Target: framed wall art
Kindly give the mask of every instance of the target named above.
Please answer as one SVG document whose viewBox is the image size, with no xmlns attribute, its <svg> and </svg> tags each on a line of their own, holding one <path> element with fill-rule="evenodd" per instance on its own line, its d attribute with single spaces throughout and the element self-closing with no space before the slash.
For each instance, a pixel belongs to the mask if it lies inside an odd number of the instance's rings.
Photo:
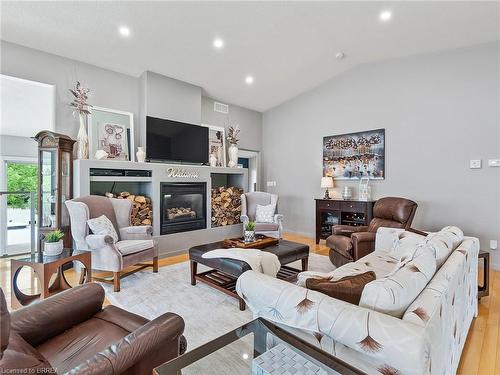
<svg viewBox="0 0 500 375">
<path fill-rule="evenodd" d="M 214 161 L 215 166 L 220 167 L 226 167 L 226 145 L 225 128 L 221 127 L 204 124 L 201 125 L 209 128 L 209 161 L 211 157 Z"/>
<path fill-rule="evenodd" d="M 96 151 L 100 150 L 105 151 L 107 155 L 104 160 L 127 160 L 134 161 L 134 130 L 133 113 L 93 106 L 91 110 L 91 114 L 89 117 L 89 136 L 90 158 L 95 158 Z"/>
<path fill-rule="evenodd" d="M 385 129 L 372 130 L 339 135 L 329 136 L 323 138 L 323 176 L 328 177 L 332 177 L 338 180 L 356 180 L 365 177 L 376 180 L 380 180 L 385 178 Z"/>
</svg>

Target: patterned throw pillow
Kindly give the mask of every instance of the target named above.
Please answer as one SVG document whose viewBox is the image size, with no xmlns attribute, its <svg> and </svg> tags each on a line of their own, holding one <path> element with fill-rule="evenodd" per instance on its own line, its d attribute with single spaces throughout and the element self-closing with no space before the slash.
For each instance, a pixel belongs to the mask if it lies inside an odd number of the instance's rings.
<svg viewBox="0 0 500 375">
<path fill-rule="evenodd" d="M 375 280 L 376 280 L 376 275 L 372 270 L 364 273 L 345 277 L 338 280 L 324 279 L 326 278 L 320 279 L 311 278 L 306 280 L 306 285 L 307 289 L 318 291 L 331 297 L 337 299 L 353 304 L 358 305 L 365 285 Z"/>
<path fill-rule="evenodd" d="M 112 223 L 104 214 L 99 217 L 87 220 L 88 225 L 93 234 L 104 235 L 108 235 L 112 237 L 115 244 L 118 240 L 118 235 Z"/>
<path fill-rule="evenodd" d="M 264 206 L 257 204 L 256 213 L 256 222 L 263 223 L 273 223 L 274 221 L 274 215 L 276 207 L 276 204 L 271 204 Z"/>
</svg>

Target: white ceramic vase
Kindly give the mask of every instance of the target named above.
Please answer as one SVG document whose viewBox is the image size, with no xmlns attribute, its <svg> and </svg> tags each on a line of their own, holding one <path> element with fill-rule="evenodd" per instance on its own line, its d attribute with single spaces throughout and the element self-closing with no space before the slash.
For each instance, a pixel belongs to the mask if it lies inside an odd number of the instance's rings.
<svg viewBox="0 0 500 375">
<path fill-rule="evenodd" d="M 63 250 L 63 240 L 61 240 L 57 242 L 50 242 L 52 243 L 46 242 L 44 244 L 44 254 L 47 256 L 56 256 L 61 254 Z"/>
<path fill-rule="evenodd" d="M 217 158 L 214 154 L 210 154 L 209 159 L 209 163 L 211 167 L 216 167 L 217 165 Z"/>
<path fill-rule="evenodd" d="M 79 119 L 80 125 L 77 137 L 78 151 L 77 155 L 79 159 L 89 159 L 89 144 L 87 130 L 86 131 L 87 125 L 87 118 L 86 114 L 79 114 Z"/>
<path fill-rule="evenodd" d="M 146 154 L 143 147 L 137 147 L 136 158 L 137 158 L 137 162 L 141 162 L 141 163 L 145 162 Z"/>
<path fill-rule="evenodd" d="M 238 148 L 236 144 L 231 144 L 229 148 L 228 149 L 229 160 L 228 167 L 233 168 L 237 166 L 238 156 Z"/>
</svg>

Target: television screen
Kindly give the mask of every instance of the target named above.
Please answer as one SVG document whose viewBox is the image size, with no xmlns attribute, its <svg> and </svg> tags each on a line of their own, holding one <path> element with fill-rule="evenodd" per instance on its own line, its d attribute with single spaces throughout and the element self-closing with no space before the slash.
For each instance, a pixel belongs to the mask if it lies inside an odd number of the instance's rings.
<svg viewBox="0 0 500 375">
<path fill-rule="evenodd" d="M 153 161 L 171 161 L 202 164 L 208 163 L 208 157 L 209 153 L 208 146 L 209 128 L 170 120 L 156 118 L 148 116 L 146 120 L 146 151 L 147 159 Z"/>
</svg>

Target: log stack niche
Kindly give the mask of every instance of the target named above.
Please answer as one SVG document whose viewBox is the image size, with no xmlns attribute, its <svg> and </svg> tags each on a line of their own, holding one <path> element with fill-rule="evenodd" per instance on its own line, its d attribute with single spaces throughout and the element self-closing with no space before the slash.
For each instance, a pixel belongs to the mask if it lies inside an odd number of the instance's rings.
<svg viewBox="0 0 500 375">
<path fill-rule="evenodd" d="M 103 181 L 100 180 L 91 182 L 90 193 L 94 195 L 103 195 L 109 198 L 126 199 L 132 203 L 131 222 L 133 226 L 149 225 L 153 225 L 153 202 L 151 196 L 151 182 L 145 181 Z"/>
<path fill-rule="evenodd" d="M 241 213 L 241 195 L 244 191 L 244 181 L 241 175 L 235 174 L 212 173 L 211 176 L 212 185 L 211 190 L 211 228 L 237 224 L 241 223 L 240 217 Z"/>
</svg>

